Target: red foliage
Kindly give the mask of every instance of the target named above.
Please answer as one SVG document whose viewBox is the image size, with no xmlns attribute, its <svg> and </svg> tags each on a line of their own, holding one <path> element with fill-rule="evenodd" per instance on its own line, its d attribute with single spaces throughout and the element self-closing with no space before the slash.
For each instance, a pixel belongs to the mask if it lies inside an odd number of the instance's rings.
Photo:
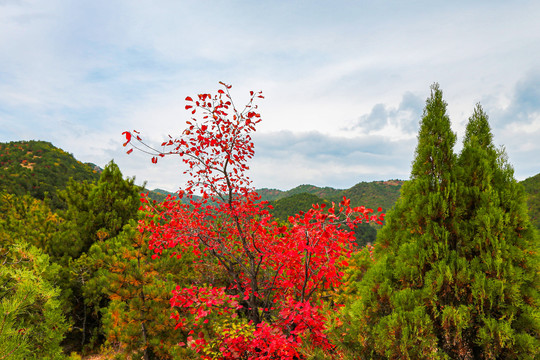
<svg viewBox="0 0 540 360">
<path fill-rule="evenodd" d="M 174 315 L 180 328 L 202 328 L 212 314 L 229 317 L 241 316 L 252 324 L 253 332 L 248 336 L 241 334 L 222 336 L 220 348 L 223 359 L 300 359 L 302 339 L 309 339 L 312 345 L 327 350 L 333 349 L 324 333 L 325 317 L 318 303 L 323 292 L 341 285 L 342 271 L 351 252 L 354 236 L 350 229 L 364 221 L 381 221 L 382 217 L 373 215 L 373 210 L 362 207 L 352 208 L 348 199 L 327 209 L 322 205 L 316 205 L 310 210 L 289 220 L 289 226 L 279 226 L 267 211 L 267 206 L 254 191 L 246 174 L 248 168 L 247 161 L 254 156 L 254 146 L 250 135 L 261 120 L 254 102 L 262 94 L 252 92 L 249 102 L 243 111 L 236 110 L 229 92 L 230 86 L 223 84 L 224 88 L 215 95 L 201 94 L 194 98 L 188 97 L 186 107 L 193 115 L 200 112 L 200 119 L 192 118 L 180 138 L 163 142 L 164 151 L 159 151 L 146 145 L 135 131 L 135 137 L 139 143 L 134 144 L 131 132 L 125 132 L 127 143 L 152 155 L 152 162 L 165 155 L 176 154 L 185 162 L 190 179 L 185 190 L 179 193 L 179 198 L 188 198 L 189 204 L 170 197 L 157 209 L 143 199 L 150 220 L 140 225 L 153 233 L 149 245 L 157 257 L 165 248 L 177 248 L 176 256 L 191 250 L 202 262 L 208 256 L 216 259 L 228 275 L 229 284 L 226 288 L 196 287 L 174 290 L 171 306 L 192 313 L 195 323 L 188 324 L 178 315 Z M 207 343 L 202 332 L 201 337 L 190 342 L 191 346 L 203 354 Z M 195 191 L 202 196 L 202 200 L 194 200 Z"/>
</svg>

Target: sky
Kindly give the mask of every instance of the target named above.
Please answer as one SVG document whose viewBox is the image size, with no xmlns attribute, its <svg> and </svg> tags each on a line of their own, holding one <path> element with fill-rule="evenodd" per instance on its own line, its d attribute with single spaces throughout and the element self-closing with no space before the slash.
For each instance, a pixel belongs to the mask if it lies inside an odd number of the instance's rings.
<svg viewBox="0 0 540 360">
<path fill-rule="evenodd" d="M 184 168 L 178 158 L 165 158 L 155 166 L 146 155 L 135 152 L 127 156 L 122 131 L 137 129 L 151 144 L 159 144 L 168 136 L 180 135 L 191 114 L 184 110 L 186 96 L 217 92 L 220 80 L 232 85 L 231 93 L 236 103 L 246 103 L 250 90 L 263 92 L 265 98 L 258 103 L 262 119 L 254 136 L 255 156 L 251 161 L 249 174 L 254 186 L 286 190 L 302 184 L 348 188 L 359 182 L 409 178 L 423 109 L 433 83 L 439 82 L 458 141 L 454 151 L 459 152 L 467 121 L 478 101 L 488 113 L 496 146 L 504 146 L 518 181 L 540 173 L 540 1 L 321 1 L 271 1 L 223 0 L 193 1 L 97 0 L 64 1 L 0 0 L 0 142 L 42 139 L 73 154 L 78 160 L 104 166 L 114 158 L 125 176 L 135 176 L 137 183 L 147 182 L 147 188 L 175 191 L 185 183 Z"/>
</svg>

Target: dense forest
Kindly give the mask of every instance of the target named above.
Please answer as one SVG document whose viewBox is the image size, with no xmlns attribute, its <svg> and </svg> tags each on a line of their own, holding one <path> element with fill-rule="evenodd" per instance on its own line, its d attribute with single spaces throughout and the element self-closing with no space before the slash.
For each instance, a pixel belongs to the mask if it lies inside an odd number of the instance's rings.
<svg viewBox="0 0 540 360">
<path fill-rule="evenodd" d="M 22 141 L 0 144 L 0 359 L 80 359 L 96 353 L 103 358 L 192 359 L 536 359 L 540 354 L 538 233 L 540 208 L 540 174 L 518 183 L 503 153 L 494 147 L 487 116 L 478 104 L 470 118 L 461 152 L 454 154 L 455 135 L 451 130 L 441 89 L 435 83 L 426 102 L 410 179 L 362 182 L 346 190 L 303 185 L 288 191 L 261 189 L 252 194 L 243 187 L 244 164 L 253 154 L 248 135 L 258 120 L 254 109 L 241 113 L 227 107 L 228 91 L 198 96 L 205 101 L 200 110 L 220 114 L 189 126 L 198 154 L 190 158 L 195 184 L 212 180 L 199 197 L 190 196 L 190 190 L 174 194 L 158 189 L 150 192 L 124 177 L 113 160 L 102 168 L 77 161 L 72 155 L 43 141 Z M 227 148 L 238 152 L 220 158 L 212 131 L 214 125 L 223 133 L 234 133 Z M 216 174 L 198 166 L 210 163 L 223 172 Z M 132 133 L 125 133 L 129 145 Z"/>
</svg>

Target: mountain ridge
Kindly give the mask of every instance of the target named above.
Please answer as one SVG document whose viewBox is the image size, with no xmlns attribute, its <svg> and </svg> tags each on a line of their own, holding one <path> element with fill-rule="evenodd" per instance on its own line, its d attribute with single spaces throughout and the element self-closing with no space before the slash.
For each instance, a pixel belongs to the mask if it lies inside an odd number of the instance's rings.
<svg viewBox="0 0 540 360">
<path fill-rule="evenodd" d="M 41 200 L 48 198 L 54 207 L 61 207 L 61 202 L 56 195 L 56 191 L 66 186 L 69 176 L 78 181 L 98 181 L 102 168 L 92 163 L 83 163 L 79 161 L 71 154 L 46 141 L 32 140 L 29 141 L 15 141 L 4 143 L 0 142 L 0 191 L 5 191 L 19 195 L 28 194 Z M 399 197 L 401 187 L 406 180 L 391 179 L 366 182 L 360 182 L 348 189 L 338 189 L 330 187 L 321 187 L 309 184 L 303 184 L 288 190 L 265 188 L 256 189 L 262 200 L 274 203 L 278 200 L 302 194 L 310 194 L 328 202 L 339 202 L 344 196 L 351 199 L 351 206 L 364 206 L 376 209 L 380 206 L 384 212 L 389 211 Z M 532 222 L 536 227 L 540 229 L 540 173 L 520 182 L 524 187 L 527 194 L 530 217 Z M 153 200 L 160 201 L 175 193 L 159 188 L 152 190 L 145 189 Z"/>
</svg>

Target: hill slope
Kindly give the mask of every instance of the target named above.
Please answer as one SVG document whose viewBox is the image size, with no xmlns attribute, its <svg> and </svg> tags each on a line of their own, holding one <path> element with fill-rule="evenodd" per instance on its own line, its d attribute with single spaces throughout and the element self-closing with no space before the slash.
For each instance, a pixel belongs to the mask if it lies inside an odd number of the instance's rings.
<svg viewBox="0 0 540 360">
<path fill-rule="evenodd" d="M 528 196 L 527 203 L 529 211 L 529 215 L 532 223 L 534 225 L 540 230 L 540 173 L 532 177 L 526 179 L 521 182 Z"/>
<path fill-rule="evenodd" d="M 320 204 L 325 203 L 329 205 L 328 201 L 314 194 L 306 193 L 299 193 L 275 200 L 270 202 L 273 208 L 270 212 L 271 212 L 274 217 L 278 218 L 283 221 L 287 221 L 289 216 L 293 216 L 301 212 L 305 212 L 309 210 L 316 203 Z"/>
<path fill-rule="evenodd" d="M 257 190 L 262 199 L 270 202 L 274 207 L 273 213 L 279 218 L 284 219 L 295 214 L 299 211 L 305 211 L 310 207 L 306 204 L 311 201 L 314 203 L 331 202 L 338 202 L 344 196 L 350 199 L 353 206 L 358 206 L 363 205 L 375 209 L 382 207 L 384 212 L 388 212 L 399 198 L 401 188 L 404 182 L 401 180 L 390 180 L 387 181 L 361 182 L 348 189 L 342 190 L 328 187 L 322 188 L 311 185 L 302 185 L 287 191 L 263 188 Z M 540 174 L 538 174 L 519 182 L 523 185 L 528 197 L 527 203 L 532 224 L 540 230 Z"/>
<path fill-rule="evenodd" d="M 273 201 L 288 198 L 294 195 L 303 194 L 308 194 L 313 195 L 330 202 L 339 202 L 344 196 L 351 199 L 351 206 L 360 206 L 362 205 L 376 209 L 380 206 L 384 211 L 388 211 L 398 199 L 401 187 L 404 181 L 400 180 L 390 180 L 386 181 L 362 182 L 348 189 L 336 189 L 329 187 L 322 188 L 312 185 L 301 185 L 290 190 L 286 191 L 265 188 L 256 190 L 261 196 L 262 200 Z"/>
<path fill-rule="evenodd" d="M 99 172 L 93 164 L 85 164 L 77 160 L 70 154 L 58 148 L 54 147 L 51 143 L 43 141 L 17 141 L 19 142 L 0 143 L 0 190 L 19 195 L 28 194 L 42 201 L 46 196 L 50 199 L 52 208 L 61 208 L 62 204 L 57 195 L 57 190 L 65 188 L 70 177 L 78 181 L 96 181 L 99 177 Z"/>
<path fill-rule="evenodd" d="M 62 203 L 57 195 L 57 190 L 64 189 L 70 177 L 78 181 L 95 181 L 99 179 L 101 169 L 96 165 L 89 163 L 83 163 L 77 160 L 70 154 L 48 142 L 31 140 L 5 143 L 0 143 L 0 190 L 17 195 L 28 194 L 36 198 L 44 200 L 46 193 L 53 208 L 62 207 Z M 385 213 L 392 207 L 398 198 L 404 181 L 400 180 L 389 180 L 386 181 L 361 182 L 348 189 L 336 189 L 329 187 L 321 187 L 305 184 L 286 191 L 264 188 L 256 190 L 263 200 L 273 202 L 284 198 L 277 207 L 276 211 L 281 217 L 286 219 L 294 209 L 307 210 L 306 203 L 310 201 L 321 202 L 339 202 L 344 196 L 351 199 L 351 205 L 356 206 L 362 205 L 376 209 L 380 206 Z M 540 173 L 521 182 L 528 196 L 529 215 L 533 224 L 540 229 Z M 164 190 L 157 189 L 148 192 L 151 198 L 161 202 L 170 193 Z M 314 196 L 306 196 L 301 194 L 308 194 Z"/>
<path fill-rule="evenodd" d="M 336 198 L 344 190 L 340 189 L 336 189 L 329 187 L 325 187 L 323 188 L 307 184 L 303 184 L 305 185 L 300 185 L 292 189 L 285 191 L 280 190 L 276 189 L 270 189 L 266 188 L 256 189 L 257 193 L 261 196 L 262 200 L 267 201 L 273 201 L 288 197 L 299 194 L 308 194 L 315 195 L 320 198 L 325 199 Z"/>
</svg>

